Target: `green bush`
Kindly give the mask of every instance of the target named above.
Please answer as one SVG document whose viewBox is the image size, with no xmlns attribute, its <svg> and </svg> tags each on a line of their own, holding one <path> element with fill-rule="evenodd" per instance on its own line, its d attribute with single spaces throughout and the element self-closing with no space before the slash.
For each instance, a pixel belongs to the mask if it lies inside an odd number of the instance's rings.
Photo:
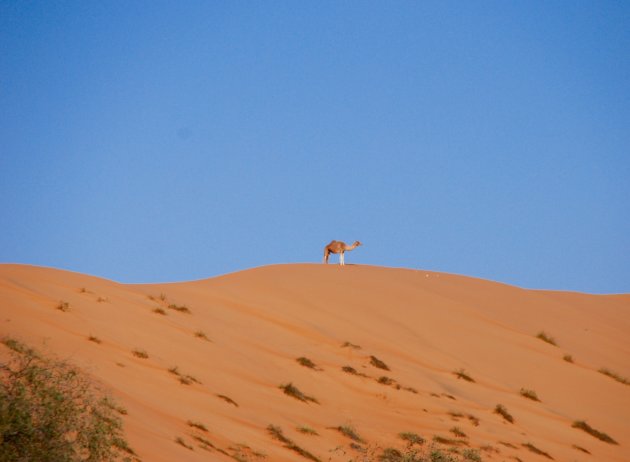
<svg viewBox="0 0 630 462">
<path fill-rule="evenodd" d="M 4 339 L 3 343 L 12 350 L 8 362 L 0 364 L 0 460 L 4 462 L 25 461 L 54 462 L 99 462 L 116 461 L 126 455 L 135 455 L 123 437 L 122 421 L 116 413 L 117 406 L 105 396 L 76 368 L 66 363 L 45 357 L 13 339 Z"/>
</svg>

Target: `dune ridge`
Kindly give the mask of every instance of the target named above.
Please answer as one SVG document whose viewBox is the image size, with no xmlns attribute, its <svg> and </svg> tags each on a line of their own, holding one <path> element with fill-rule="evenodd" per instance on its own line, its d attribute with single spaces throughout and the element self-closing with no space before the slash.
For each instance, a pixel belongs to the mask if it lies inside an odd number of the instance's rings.
<svg viewBox="0 0 630 462">
<path fill-rule="evenodd" d="M 630 376 L 630 296 L 528 290 L 480 279 L 428 271 L 353 265 L 290 264 L 262 267 L 200 281 L 159 284 L 125 284 L 61 270 L 22 265 L 0 264 L 0 335 L 12 337 L 78 365 L 107 387 L 128 413 L 123 417 L 129 442 L 142 461 L 200 460 L 259 460 L 282 461 L 318 460 L 345 461 L 359 456 L 361 447 L 404 447 L 406 442 L 399 434 L 416 434 L 428 441 L 441 438 L 445 446 L 478 449 L 483 460 L 550 460 L 532 447 L 560 461 L 625 461 L 630 450 L 630 387 L 599 371 L 606 369 L 622 379 Z M 574 424 L 583 421 L 612 437 L 617 444 L 605 443 Z M 499 404 L 514 418 L 512 424 L 496 410 Z M 304 454 L 281 440 L 274 428 Z M 555 345 L 536 337 L 543 332 Z M 6 357 L 6 347 L 1 346 L 0 357 Z"/>
</svg>

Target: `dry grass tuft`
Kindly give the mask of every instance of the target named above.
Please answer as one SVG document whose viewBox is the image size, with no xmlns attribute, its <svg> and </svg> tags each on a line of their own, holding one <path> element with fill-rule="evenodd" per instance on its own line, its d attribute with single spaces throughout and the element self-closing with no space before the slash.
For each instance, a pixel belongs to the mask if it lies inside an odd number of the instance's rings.
<svg viewBox="0 0 630 462">
<path fill-rule="evenodd" d="M 62 311 L 62 312 L 66 312 L 70 310 L 70 307 L 68 302 L 64 301 L 60 301 L 58 305 L 57 304 L 56 309 Z"/>
<path fill-rule="evenodd" d="M 378 368 L 389 371 L 390 369 L 385 363 L 376 357 L 372 355 L 370 357 L 370 364 L 375 367 Z"/>
<path fill-rule="evenodd" d="M 227 396 L 221 394 L 217 394 L 216 396 L 226 402 L 230 404 L 236 406 L 234 407 L 239 407 L 239 405 L 234 400 Z"/>
<path fill-rule="evenodd" d="M 395 382 L 395 380 L 389 377 L 385 376 L 382 376 L 378 378 L 377 381 L 379 384 L 387 385 L 389 386 L 394 384 Z"/>
<path fill-rule="evenodd" d="M 132 354 L 136 357 L 143 359 L 148 359 L 149 357 L 148 353 L 146 351 L 138 349 L 136 349 L 132 351 Z"/>
<path fill-rule="evenodd" d="M 283 390 L 285 394 L 286 394 L 299 400 L 305 402 L 313 402 L 319 405 L 319 402 L 313 397 L 304 394 L 296 387 L 291 383 L 283 384 L 278 387 Z"/>
<path fill-rule="evenodd" d="M 88 338 L 89 341 L 99 344 L 103 343 L 102 342 L 98 337 L 91 335 Z"/>
<path fill-rule="evenodd" d="M 610 444 L 618 445 L 618 442 L 608 435 L 593 428 L 584 421 L 575 421 L 572 425 L 573 428 L 577 428 L 582 430 L 594 437 L 600 440 Z"/>
<path fill-rule="evenodd" d="M 210 340 L 207 336 L 203 331 L 196 331 L 194 334 L 195 337 L 208 341 L 210 341 Z"/>
<path fill-rule="evenodd" d="M 284 444 L 284 447 L 297 453 L 303 457 L 316 462 L 321 462 L 320 459 L 315 456 L 302 448 L 298 446 L 291 440 L 284 435 L 281 428 L 270 424 L 267 428 L 267 432 L 275 439 L 279 441 Z"/>
<path fill-rule="evenodd" d="M 630 385 L 630 381 L 627 378 L 623 377 L 616 373 L 606 368 L 602 368 L 597 371 L 625 385 Z"/>
<path fill-rule="evenodd" d="M 456 375 L 458 379 L 462 379 L 469 382 L 475 383 L 475 381 L 464 369 L 460 369 L 457 371 L 452 372 Z"/>
<path fill-rule="evenodd" d="M 333 429 L 337 430 L 345 436 L 356 442 L 361 443 L 365 443 L 365 441 L 358 435 L 353 427 L 349 425 L 343 425 L 345 426 L 340 426 Z"/>
<path fill-rule="evenodd" d="M 154 313 L 162 315 L 167 315 L 166 311 L 164 309 L 157 307 L 159 308 L 155 308 L 151 311 Z"/>
<path fill-rule="evenodd" d="M 347 341 L 340 346 L 343 348 L 361 349 L 361 347 L 360 346 Z"/>
<path fill-rule="evenodd" d="M 552 456 L 536 447 L 533 444 L 529 443 L 525 443 L 521 445 L 528 449 L 532 452 L 539 455 L 543 456 L 549 459 L 554 460 Z"/>
<path fill-rule="evenodd" d="M 437 435 L 432 438 L 432 440 L 436 443 L 452 446 L 464 445 L 468 444 L 466 442 L 462 440 L 444 437 Z"/>
<path fill-rule="evenodd" d="M 316 364 L 312 361 L 309 359 L 305 357 L 300 357 L 295 360 L 301 365 L 315 370 L 317 369 L 317 368 Z"/>
<path fill-rule="evenodd" d="M 577 450 L 587 454 L 591 454 L 591 452 L 584 448 L 577 445 L 572 445 L 573 448 Z"/>
<path fill-rule="evenodd" d="M 300 426 L 295 428 L 299 433 L 316 436 L 320 435 L 317 432 L 317 431 L 310 427 L 306 426 Z"/>
<path fill-rule="evenodd" d="M 540 402 L 540 400 L 537 396 L 536 392 L 532 390 L 521 388 L 520 392 L 519 392 L 521 396 L 534 401 Z"/>
<path fill-rule="evenodd" d="M 567 354 L 566 354 L 563 356 L 563 360 L 570 363 L 574 363 L 574 361 L 571 355 Z"/>
<path fill-rule="evenodd" d="M 514 423 L 514 419 L 513 417 L 502 404 L 498 404 L 495 408 L 494 413 L 501 415 L 504 419 L 510 423 Z"/>
<path fill-rule="evenodd" d="M 180 312 L 184 313 L 189 314 L 191 313 L 190 309 L 187 306 L 183 305 L 169 304 L 168 307 L 169 309 Z"/>
<path fill-rule="evenodd" d="M 402 432 L 398 434 L 399 438 L 400 438 L 405 441 L 410 445 L 415 445 L 413 444 L 422 445 L 425 443 L 425 439 L 423 438 L 419 435 L 415 433 L 409 432 Z"/>
<path fill-rule="evenodd" d="M 554 338 L 550 336 L 543 331 L 541 331 L 535 336 L 539 339 L 544 341 L 545 342 L 554 346 L 558 346 Z"/>
<path fill-rule="evenodd" d="M 194 448 L 190 445 L 185 442 L 182 437 L 177 437 L 175 440 L 176 443 L 192 451 Z"/>
<path fill-rule="evenodd" d="M 452 427 L 449 431 L 455 435 L 457 437 L 464 438 L 468 436 L 458 427 L 456 426 L 454 427 Z"/>
<path fill-rule="evenodd" d="M 207 427 L 203 424 L 199 422 L 190 421 L 190 420 L 186 422 L 189 426 L 200 430 L 204 432 L 208 432 L 208 431 Z"/>
</svg>

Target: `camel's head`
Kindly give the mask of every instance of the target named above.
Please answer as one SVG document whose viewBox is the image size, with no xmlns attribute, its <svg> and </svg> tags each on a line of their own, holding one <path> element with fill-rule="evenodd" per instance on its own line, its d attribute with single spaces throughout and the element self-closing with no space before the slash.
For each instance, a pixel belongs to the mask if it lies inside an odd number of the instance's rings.
<svg viewBox="0 0 630 462">
<path fill-rule="evenodd" d="M 360 246 L 363 244 L 359 241 L 355 241 L 353 245 L 356 247 Z"/>
</svg>

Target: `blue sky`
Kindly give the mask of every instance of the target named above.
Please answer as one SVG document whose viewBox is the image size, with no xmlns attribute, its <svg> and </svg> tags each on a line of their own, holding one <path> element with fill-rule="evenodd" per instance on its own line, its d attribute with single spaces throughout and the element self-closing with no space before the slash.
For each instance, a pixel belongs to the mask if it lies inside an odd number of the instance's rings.
<svg viewBox="0 0 630 462">
<path fill-rule="evenodd" d="M 361 240 L 365 245 L 348 255 L 346 262 L 437 270 L 486 278 L 526 287 L 593 292 L 630 292 L 630 5 L 626 2 L 445 2 L 240 2 L 234 1 L 198 2 L 40 2 L 2 1 L 0 9 L 0 261 L 52 266 L 128 282 L 176 281 L 203 278 L 266 264 L 321 261 L 323 246 L 331 240 Z"/>
</svg>

